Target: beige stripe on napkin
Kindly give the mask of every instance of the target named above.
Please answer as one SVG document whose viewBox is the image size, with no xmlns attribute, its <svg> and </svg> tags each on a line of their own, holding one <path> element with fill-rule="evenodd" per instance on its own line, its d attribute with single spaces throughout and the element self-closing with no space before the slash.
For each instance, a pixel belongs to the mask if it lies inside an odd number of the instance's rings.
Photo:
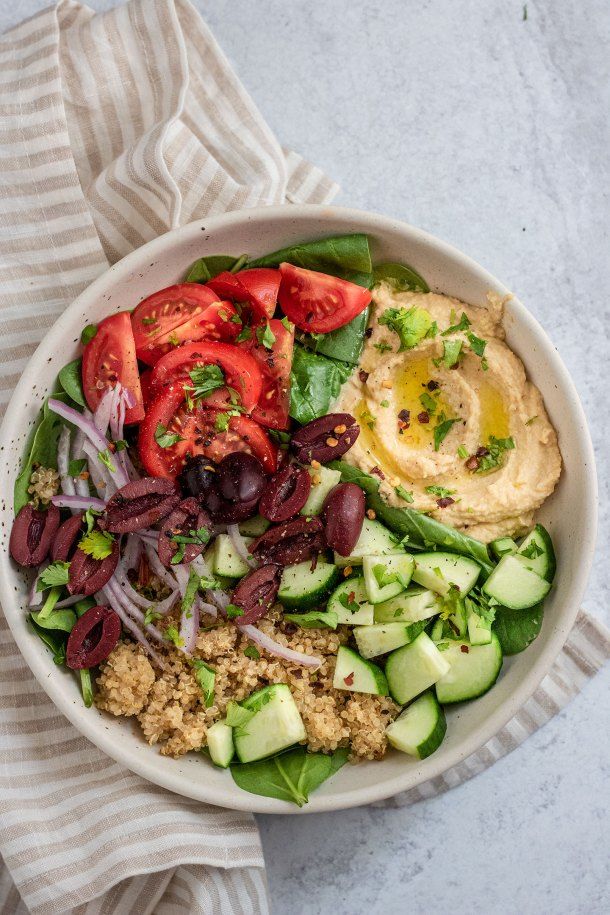
<svg viewBox="0 0 610 915">
<path fill-rule="evenodd" d="M 202 20 L 187 2 L 134 0 L 102 16 L 73 2 L 63 2 L 11 31 L 0 42 L 0 405 L 3 409 L 35 346 L 74 297 L 114 261 L 159 234 L 197 218 L 232 209 L 285 202 L 328 202 L 337 187 L 296 153 L 283 151 L 232 71 Z M 263 913 L 268 910 L 260 840 L 252 817 L 178 797 L 124 770 L 89 743 L 57 712 L 24 664 L 3 618 L 0 624 L 0 802 L 2 809 L 0 848 L 6 865 L 0 876 L 0 911 L 56 914 L 68 910 L 84 915 L 103 913 Z"/>
</svg>

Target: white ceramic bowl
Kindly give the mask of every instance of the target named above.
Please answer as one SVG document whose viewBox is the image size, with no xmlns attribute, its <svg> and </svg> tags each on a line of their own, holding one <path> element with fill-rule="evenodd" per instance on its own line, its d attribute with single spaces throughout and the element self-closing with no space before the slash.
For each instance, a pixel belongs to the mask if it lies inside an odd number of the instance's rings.
<svg viewBox="0 0 610 915">
<path fill-rule="evenodd" d="M 565 467 L 558 488 L 540 512 L 540 520 L 550 529 L 559 559 L 554 588 L 546 602 L 544 621 L 540 637 L 522 654 L 506 659 L 498 683 L 482 698 L 449 711 L 447 736 L 440 749 L 423 763 L 394 751 L 382 761 L 346 767 L 314 793 L 302 811 L 292 804 L 241 792 L 227 771 L 218 770 L 196 753 L 176 760 L 160 756 L 156 748 L 147 745 L 130 722 L 84 708 L 75 676 L 54 666 L 49 652 L 26 626 L 26 581 L 8 556 L 8 536 L 11 528 L 13 485 L 29 430 L 62 365 L 77 355 L 81 328 L 116 311 L 130 309 L 151 292 L 180 280 L 188 266 L 200 255 L 218 253 L 260 255 L 292 243 L 340 233 L 365 232 L 370 236 L 374 262 L 403 261 L 422 273 L 433 290 L 455 296 L 471 304 L 485 305 L 488 289 L 503 295 L 509 291 L 486 271 L 457 250 L 423 232 L 391 218 L 336 207 L 286 206 L 242 211 L 191 224 L 152 241 L 109 269 L 68 308 L 35 352 L 14 393 L 2 427 L 3 460 L 0 469 L 1 516 L 0 539 L 0 599 L 16 641 L 41 686 L 77 729 L 115 760 L 144 777 L 175 792 L 216 805 L 257 812 L 304 813 L 340 809 L 380 800 L 441 774 L 478 749 L 510 719 L 536 688 L 560 651 L 573 624 L 585 587 L 594 548 L 597 498 L 593 452 L 585 418 L 573 385 L 556 351 L 538 323 L 516 298 L 507 305 L 505 324 L 508 342 L 524 361 L 531 380 L 541 389 L 552 422 L 557 430 Z"/>
</svg>

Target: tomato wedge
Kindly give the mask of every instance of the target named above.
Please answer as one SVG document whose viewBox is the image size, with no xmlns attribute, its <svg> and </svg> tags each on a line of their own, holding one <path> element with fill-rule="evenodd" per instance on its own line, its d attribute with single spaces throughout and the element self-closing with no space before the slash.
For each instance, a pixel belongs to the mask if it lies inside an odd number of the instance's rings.
<svg viewBox="0 0 610 915">
<path fill-rule="evenodd" d="M 236 346 L 223 343 L 202 341 L 183 345 L 169 352 L 158 361 L 152 371 L 151 383 L 154 391 L 158 392 L 163 386 L 179 380 L 192 384 L 189 372 L 198 366 L 209 365 L 217 365 L 223 370 L 228 386 L 237 392 L 242 407 L 249 413 L 256 405 L 262 392 L 262 381 L 261 372 L 254 357 Z M 227 399 L 225 389 L 223 401 Z"/>
<path fill-rule="evenodd" d="M 152 385 L 152 370 L 146 370 L 140 374 L 140 382 L 143 402 L 145 410 L 150 406 L 154 397 Z"/>
<path fill-rule="evenodd" d="M 294 327 L 286 328 L 280 319 L 271 319 L 268 326 L 276 339 L 269 350 L 259 343 L 254 335 L 249 342 L 241 344 L 256 360 L 262 376 L 262 392 L 251 417 L 264 426 L 279 430 L 288 428 L 290 399 L 290 373 L 292 364 L 294 343 Z"/>
<path fill-rule="evenodd" d="M 251 307 L 255 320 L 270 318 L 273 314 L 276 306 L 281 277 L 278 270 L 267 268 L 254 268 L 234 274 L 225 271 L 205 284 L 222 298 L 229 298 L 237 302 L 247 304 Z"/>
<path fill-rule="evenodd" d="M 219 302 L 218 296 L 210 289 L 197 283 L 182 283 L 158 291 L 142 301 L 134 310 L 131 317 L 137 355 L 142 361 L 149 362 L 151 351 L 164 344 L 171 344 L 172 332 L 180 325 L 202 312 L 213 302 Z"/>
<path fill-rule="evenodd" d="M 302 330 L 314 333 L 327 333 L 343 326 L 363 311 L 371 301 L 371 291 L 358 285 L 336 277 L 298 267 L 288 263 L 282 263 L 280 267 L 281 281 L 278 299 L 283 311 L 294 324 Z"/>
<path fill-rule="evenodd" d="M 240 332 L 242 323 L 236 310 L 230 302 L 218 301 L 211 304 L 200 313 L 174 328 L 168 336 L 168 341 L 146 351 L 143 355 L 143 361 L 150 365 L 155 365 L 160 358 L 181 344 L 187 342 L 194 342 L 200 340 L 211 340 L 232 342 Z"/>
<path fill-rule="evenodd" d="M 128 312 L 120 312 L 101 321 L 95 335 L 84 348 L 82 364 L 82 380 L 85 397 L 89 408 L 94 412 L 109 386 L 114 387 L 117 381 L 130 391 L 135 401 L 135 405 L 126 410 L 125 423 L 135 423 L 141 421 L 145 415 L 130 316 Z"/>
<path fill-rule="evenodd" d="M 237 451 L 245 451 L 258 457 L 267 473 L 273 473 L 277 466 L 277 450 L 264 431 L 257 423 L 245 416 L 230 416 L 227 431 L 219 431 L 217 423 L 223 411 L 208 408 L 199 403 L 189 410 L 184 398 L 184 392 L 181 384 L 176 382 L 162 389 L 148 410 L 139 430 L 138 448 L 141 462 L 149 475 L 175 480 L 188 456 L 202 454 L 216 463 L 228 454 Z M 162 448 L 156 440 L 164 433 L 180 436 L 180 440 Z"/>
</svg>

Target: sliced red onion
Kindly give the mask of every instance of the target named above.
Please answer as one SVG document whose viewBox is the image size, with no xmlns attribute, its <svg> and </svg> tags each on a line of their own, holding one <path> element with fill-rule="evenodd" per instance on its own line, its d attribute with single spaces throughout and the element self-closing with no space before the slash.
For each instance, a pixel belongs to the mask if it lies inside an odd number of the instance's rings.
<svg viewBox="0 0 610 915">
<path fill-rule="evenodd" d="M 204 613 L 213 618 L 217 618 L 218 614 L 218 608 L 214 604 L 204 601 L 200 601 L 200 610 Z"/>
<path fill-rule="evenodd" d="M 100 432 L 95 423 L 74 409 L 51 397 L 48 401 L 48 407 L 55 413 L 84 432 L 86 436 L 96 449 L 98 453 L 108 450 L 108 440 Z M 128 480 L 122 468 L 117 467 L 111 457 L 110 462 L 115 483 L 118 488 L 127 484 Z"/>
<path fill-rule="evenodd" d="M 117 485 L 110 472 L 99 460 L 99 453 L 90 441 L 86 441 L 83 446 L 83 450 L 88 460 L 88 466 L 91 478 L 95 489 L 99 496 L 107 500 L 112 496 L 117 489 Z"/>
<path fill-rule="evenodd" d="M 227 531 L 231 539 L 231 541 L 239 557 L 245 562 L 248 567 L 252 569 L 257 567 L 257 563 L 250 553 L 247 545 L 242 534 L 240 532 L 237 524 L 229 524 L 227 527 Z"/>
<path fill-rule="evenodd" d="M 71 456 L 73 460 L 80 460 L 85 458 L 83 447 L 85 440 L 85 435 L 81 429 L 77 429 L 73 439 Z M 89 496 L 89 484 L 88 479 L 82 479 L 79 475 L 74 481 L 75 489 L 77 494 L 84 497 Z M 82 413 L 86 418 L 91 419 L 91 413 L 86 408 Z"/>
<path fill-rule="evenodd" d="M 144 541 L 145 550 L 150 566 L 154 573 L 158 577 L 173 590 L 178 589 L 178 582 L 175 576 L 167 569 L 163 566 L 159 559 L 156 549 L 145 540 Z"/>
<path fill-rule="evenodd" d="M 166 671 L 167 665 L 150 644 L 139 628 L 125 611 L 122 605 L 115 597 L 112 591 L 106 587 L 96 595 L 96 600 L 101 604 L 108 604 L 117 614 L 120 618 L 124 626 L 143 647 L 146 652 L 155 662 L 161 670 Z"/>
<path fill-rule="evenodd" d="M 94 413 L 93 421 L 97 429 L 105 437 L 108 429 L 115 392 L 115 388 L 108 388 L 104 394 Z"/>
<path fill-rule="evenodd" d="M 161 632 L 152 624 L 144 624 L 145 616 L 137 606 L 126 596 L 118 585 L 115 579 L 112 577 L 104 588 L 114 595 L 115 599 L 125 610 L 131 617 L 144 626 L 145 630 L 156 640 L 165 645 L 165 640 Z"/>
<path fill-rule="evenodd" d="M 196 597 L 190 609 L 186 612 L 181 612 L 180 633 L 180 638 L 183 644 L 179 646 L 180 650 L 187 655 L 191 655 L 195 649 L 199 628 L 200 608 L 198 599 Z"/>
<path fill-rule="evenodd" d="M 99 511 L 103 511 L 106 503 L 102 500 L 91 496 L 83 497 L 76 495 L 58 495 L 52 497 L 51 502 L 59 508 L 68 508 L 77 511 L 92 509 Z"/>
<path fill-rule="evenodd" d="M 156 549 L 158 544 L 159 532 L 155 530 L 151 529 L 146 529 L 139 531 L 135 532 L 138 537 L 151 545 Z"/>
<path fill-rule="evenodd" d="M 168 597 L 161 601 L 153 601 L 146 598 L 133 588 L 125 573 L 125 569 L 119 563 L 114 579 L 127 599 L 143 609 L 148 609 L 153 608 L 155 612 L 164 615 L 170 611 L 175 603 L 179 593 L 177 590 L 173 590 Z"/>
<path fill-rule="evenodd" d="M 254 625 L 248 624 L 240 626 L 238 625 L 238 629 L 251 640 L 270 654 L 292 663 L 307 667 L 316 668 L 322 665 L 322 659 L 314 656 L 295 651 L 277 642 L 267 635 L 262 632 Z"/>
<path fill-rule="evenodd" d="M 57 450 L 57 465 L 63 493 L 68 496 L 73 496 L 75 493 L 75 484 L 68 472 L 70 456 L 70 439 L 71 437 L 69 427 L 63 426 L 59 436 Z"/>
<path fill-rule="evenodd" d="M 34 607 L 39 606 L 42 602 L 43 592 L 37 590 L 37 586 L 41 575 L 49 564 L 46 561 L 39 569 L 30 586 L 28 594 L 28 607 Z"/>
<path fill-rule="evenodd" d="M 142 543 L 140 539 L 132 534 L 126 536 L 126 544 L 123 555 L 122 563 L 126 570 L 133 570 L 137 568 L 140 558 L 142 550 Z"/>
<path fill-rule="evenodd" d="M 188 584 L 189 576 L 189 570 L 182 564 L 178 564 L 173 567 L 173 571 L 178 583 L 180 593 L 184 596 Z"/>
<path fill-rule="evenodd" d="M 81 594 L 72 595 L 58 602 L 55 606 L 56 609 L 60 609 L 72 606 L 80 601 L 85 599 L 85 595 Z"/>
</svg>

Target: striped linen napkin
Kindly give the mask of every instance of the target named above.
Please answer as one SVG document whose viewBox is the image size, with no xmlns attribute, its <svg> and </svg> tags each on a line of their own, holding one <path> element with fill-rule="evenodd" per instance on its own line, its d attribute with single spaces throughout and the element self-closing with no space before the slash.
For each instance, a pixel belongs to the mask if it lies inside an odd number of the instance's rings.
<svg viewBox="0 0 610 915">
<path fill-rule="evenodd" d="M 167 229 L 225 210 L 282 202 L 329 202 L 337 189 L 321 172 L 294 153 L 282 150 L 232 71 L 201 19 L 185 0 L 136 0 L 101 16 L 69 0 L 64 0 L 0 38 L 0 290 L 0 410 L 4 407 L 35 346 L 71 300 L 110 264 Z M 117 765 L 88 742 L 56 711 L 23 662 L 4 620 L 0 619 L 0 848 L 6 866 L 0 872 L 0 913 L 48 915 L 71 911 L 80 915 L 268 912 L 261 847 L 252 817 L 187 800 L 150 784 Z M 377 806 L 400 806 L 442 792 L 490 766 L 558 712 L 610 656 L 610 635 L 583 611 L 552 671 L 517 716 L 485 747 L 441 777 Z"/>
</svg>

